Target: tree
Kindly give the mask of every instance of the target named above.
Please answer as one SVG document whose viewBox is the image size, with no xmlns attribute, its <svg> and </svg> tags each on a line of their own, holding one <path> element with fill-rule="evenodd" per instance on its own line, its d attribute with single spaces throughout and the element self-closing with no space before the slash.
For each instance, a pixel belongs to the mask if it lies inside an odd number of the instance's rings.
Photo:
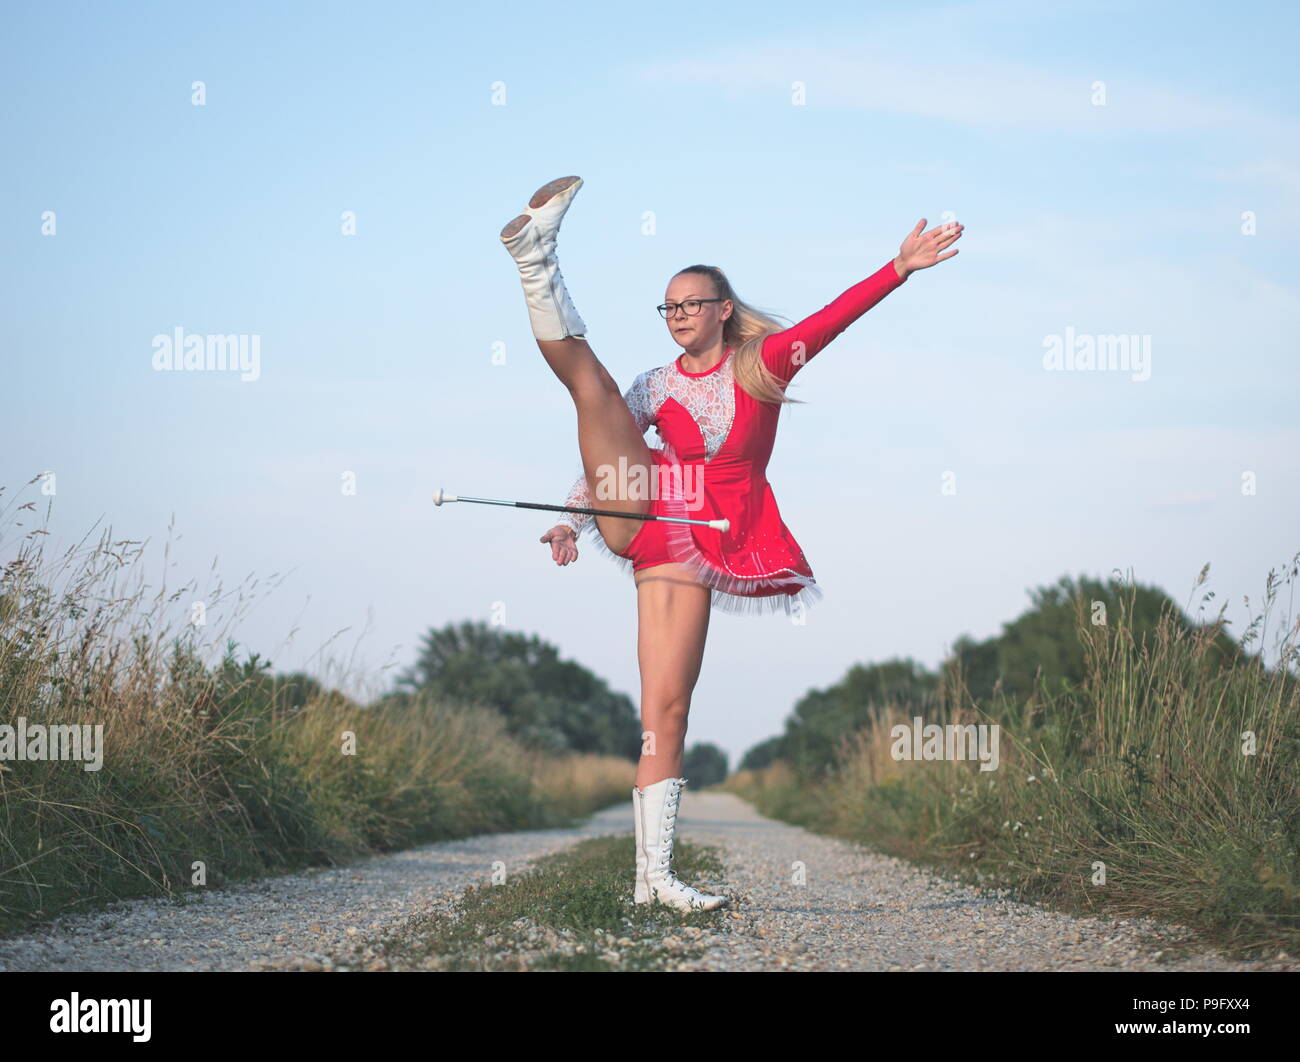
<svg viewBox="0 0 1300 1062">
<path fill-rule="evenodd" d="M 779 736 L 774 736 L 750 748 L 741 759 L 738 770 L 760 770 L 768 766 L 773 762 L 781 757 L 783 738 Z"/>
<path fill-rule="evenodd" d="M 1077 628 L 1080 611 L 1089 623 L 1094 615 L 1102 618 L 1114 625 L 1133 602 L 1124 622 L 1138 644 L 1153 635 L 1162 612 L 1170 609 L 1186 630 L 1195 626 L 1171 598 L 1158 587 L 1128 584 L 1114 578 L 1104 581 L 1081 576 L 1076 580 L 1064 575 L 1054 584 L 1029 591 L 1032 606 L 1014 620 L 1003 625 L 1001 634 L 979 643 L 963 636 L 954 647 L 953 661 L 959 662 L 968 691 L 978 701 L 987 703 L 1000 679 L 1002 692 L 1014 700 L 1025 700 L 1035 691 L 1037 681 L 1045 681 L 1051 693 L 1083 682 L 1086 668 L 1085 652 Z M 1232 662 L 1239 655 L 1234 641 L 1222 630 L 1215 639 L 1220 663 Z"/>
<path fill-rule="evenodd" d="M 841 737 L 866 725 L 875 713 L 892 704 L 910 712 L 926 715 L 933 707 L 938 677 L 913 660 L 895 658 L 879 664 L 854 665 L 840 681 L 824 690 L 811 690 L 797 704 L 788 720 L 778 755 L 800 771 L 823 771 L 834 763 Z"/>
<path fill-rule="evenodd" d="M 1161 589 L 1123 581 L 1063 577 L 1053 584 L 1029 591 L 1031 606 L 993 637 L 978 642 L 963 633 L 936 675 L 908 659 L 853 666 L 839 682 L 823 690 L 810 690 L 794 707 L 781 737 L 769 739 L 750 750 L 742 760 L 742 767 L 759 768 L 781 758 L 800 771 L 818 773 L 832 768 L 841 738 L 864 726 L 879 709 L 889 704 L 933 719 L 940 676 L 950 677 L 958 669 L 971 698 L 989 707 L 998 691 L 1004 696 L 1003 707 L 1023 706 L 1043 683 L 1050 693 L 1084 682 L 1087 661 L 1078 626 L 1081 615 L 1087 623 L 1102 617 L 1101 602 L 1108 625 L 1123 621 L 1137 642 L 1152 637 L 1163 611 L 1172 610 L 1186 629 L 1195 625 Z M 1218 667 L 1238 660 L 1241 651 L 1232 638 L 1219 629 L 1208 665 Z"/>
<path fill-rule="evenodd" d="M 560 660 L 557 648 L 537 638 L 478 623 L 466 621 L 426 633 L 416 662 L 398 680 L 399 690 L 430 692 L 446 698 L 489 706 L 503 714 L 509 733 L 538 750 L 602 753 L 637 758 L 640 745 L 640 724 L 636 708 L 627 696 L 610 690 L 604 681 L 576 662 Z"/>
<path fill-rule="evenodd" d="M 718 747 L 709 743 L 696 743 L 687 750 L 683 757 L 682 773 L 697 789 L 720 783 L 726 779 L 728 770 L 726 754 Z"/>
</svg>

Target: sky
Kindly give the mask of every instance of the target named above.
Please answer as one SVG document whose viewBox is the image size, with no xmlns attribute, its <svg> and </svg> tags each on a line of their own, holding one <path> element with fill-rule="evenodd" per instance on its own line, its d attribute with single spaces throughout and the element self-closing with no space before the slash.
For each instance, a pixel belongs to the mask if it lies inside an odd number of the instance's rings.
<svg viewBox="0 0 1300 1062">
<path fill-rule="evenodd" d="M 1288 3 L 719 3 L 671 8 L 574 2 L 567 5 L 8 3 L 0 53 L 0 304 L 6 325 L 0 389 L 0 562 L 16 549 L 15 506 L 35 500 L 52 554 L 99 528 L 143 543 L 155 584 L 256 584 L 236 634 L 280 670 L 305 669 L 378 690 L 413 660 L 425 631 L 469 618 L 540 636 L 638 700 L 634 583 L 583 536 L 578 563 L 557 568 L 541 538 L 547 514 L 480 505 L 433 506 L 431 492 L 560 504 L 580 468 L 573 405 L 534 345 L 516 269 L 496 234 L 544 181 L 574 173 L 586 181 L 560 233 L 560 264 L 595 351 L 622 386 L 680 353 L 655 310 L 674 271 L 699 261 L 723 266 L 744 300 L 799 321 L 890 261 L 917 221 L 964 223 L 957 257 L 915 274 L 810 362 L 790 392 L 806 403 L 783 413 L 767 478 L 826 596 L 804 618 L 713 615 L 687 742 L 715 742 L 733 758 L 774 733 L 803 693 L 835 683 L 851 665 L 907 655 L 933 668 L 959 636 L 990 637 L 1029 605 L 1028 591 L 1064 576 L 1126 574 L 1196 609 L 1209 588 L 1238 633 L 1258 610 L 1267 575 L 1300 552 L 1300 269 L 1300 112 L 1295 57 L 1300 8 Z M 156 354 L 174 333 L 246 336 L 257 371 L 160 371 Z M 1050 367 L 1053 344 L 1124 335 L 1146 360 L 1106 369 Z"/>
</svg>

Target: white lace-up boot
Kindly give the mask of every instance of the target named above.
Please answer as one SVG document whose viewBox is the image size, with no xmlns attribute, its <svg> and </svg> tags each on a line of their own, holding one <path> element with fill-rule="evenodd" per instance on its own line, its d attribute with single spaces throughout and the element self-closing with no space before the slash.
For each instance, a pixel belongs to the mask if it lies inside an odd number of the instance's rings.
<svg viewBox="0 0 1300 1062">
<path fill-rule="evenodd" d="M 646 877 L 647 861 L 644 834 L 641 791 L 634 785 L 632 793 L 636 839 L 636 876 L 634 892 L 634 903 L 640 904 L 649 902 L 650 896 Z"/>
<path fill-rule="evenodd" d="M 549 182 L 534 194 L 524 212 L 505 226 L 500 233 L 501 241 L 516 261 L 520 272 L 534 336 L 540 340 L 558 340 L 570 336 L 585 336 L 586 328 L 569 295 L 559 268 L 555 251 L 559 228 L 564 215 L 583 182 L 580 177 L 566 177 Z"/>
<path fill-rule="evenodd" d="M 680 910 L 711 910 L 729 903 L 726 896 L 706 894 L 680 881 L 671 868 L 673 846 L 680 796 L 687 778 L 669 778 L 640 789 L 638 847 L 643 854 L 638 860 L 638 884 L 636 902 L 649 902 L 653 898 Z"/>
</svg>

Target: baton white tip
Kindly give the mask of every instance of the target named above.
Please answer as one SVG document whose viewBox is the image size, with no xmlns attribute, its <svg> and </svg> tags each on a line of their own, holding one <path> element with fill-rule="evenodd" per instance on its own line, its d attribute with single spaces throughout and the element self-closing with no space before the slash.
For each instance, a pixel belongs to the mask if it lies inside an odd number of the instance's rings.
<svg viewBox="0 0 1300 1062">
<path fill-rule="evenodd" d="M 445 493 L 442 488 L 438 488 L 433 495 L 433 500 L 435 505 L 440 506 L 445 502 L 454 502 L 458 500 L 455 495 Z"/>
<path fill-rule="evenodd" d="M 708 525 L 710 528 L 725 532 L 730 530 L 730 525 L 729 519 L 710 520 Z"/>
</svg>

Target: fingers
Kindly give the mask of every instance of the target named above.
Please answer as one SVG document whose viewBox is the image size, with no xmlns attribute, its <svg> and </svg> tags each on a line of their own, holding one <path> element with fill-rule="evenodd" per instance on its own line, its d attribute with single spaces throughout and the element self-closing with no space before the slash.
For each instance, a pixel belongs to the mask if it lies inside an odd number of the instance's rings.
<svg viewBox="0 0 1300 1062">
<path fill-rule="evenodd" d="M 553 561 L 560 566 L 564 566 L 576 560 L 579 554 L 572 542 L 571 533 L 566 529 L 554 528 L 539 538 L 541 542 L 551 544 Z"/>
<path fill-rule="evenodd" d="M 930 230 L 926 237 L 932 239 L 955 238 L 960 235 L 964 229 L 964 225 L 954 222 L 949 222 Z"/>
<path fill-rule="evenodd" d="M 905 241 L 903 253 L 911 269 L 923 269 L 954 256 L 959 252 L 955 249 L 945 254 L 939 254 L 963 235 L 965 225 L 951 220 L 927 232 L 923 237 L 914 240 L 918 230 L 914 230 L 908 241 L 914 241 L 910 249 Z M 918 229 L 924 224 L 925 219 L 921 219 Z"/>
<path fill-rule="evenodd" d="M 926 256 L 935 255 L 933 265 L 946 259 L 958 252 L 954 250 L 943 256 L 937 253 L 947 248 L 961 236 L 965 227 L 956 223 L 949 223 L 931 231 L 926 235 L 931 244 L 924 252 Z"/>
</svg>

